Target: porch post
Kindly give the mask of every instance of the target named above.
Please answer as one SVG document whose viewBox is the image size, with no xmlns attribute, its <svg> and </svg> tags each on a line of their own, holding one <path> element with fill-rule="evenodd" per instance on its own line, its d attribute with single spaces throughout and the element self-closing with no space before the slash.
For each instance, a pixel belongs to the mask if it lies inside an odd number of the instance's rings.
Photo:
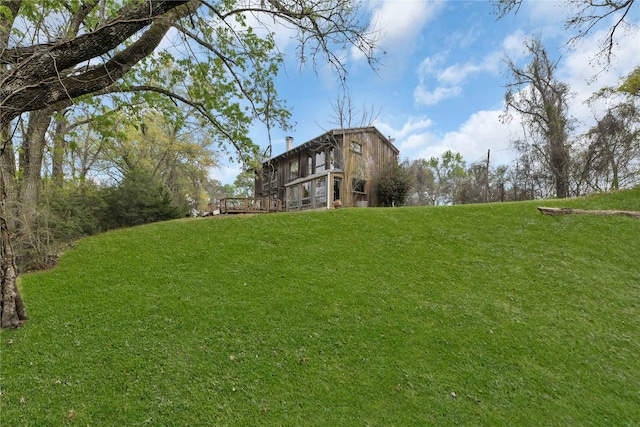
<svg viewBox="0 0 640 427">
<path fill-rule="evenodd" d="M 331 179 L 331 170 L 327 170 L 326 187 L 326 208 L 329 209 L 331 208 L 331 199 L 333 198 L 333 194 L 332 190 L 330 193 L 330 188 L 333 189 L 333 185 Z M 331 182 L 331 187 L 330 185 Z"/>
</svg>

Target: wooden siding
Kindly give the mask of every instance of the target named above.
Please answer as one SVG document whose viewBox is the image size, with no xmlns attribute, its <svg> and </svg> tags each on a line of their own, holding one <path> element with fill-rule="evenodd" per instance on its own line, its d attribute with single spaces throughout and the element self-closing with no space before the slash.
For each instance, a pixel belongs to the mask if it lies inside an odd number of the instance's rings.
<svg viewBox="0 0 640 427">
<path fill-rule="evenodd" d="M 391 161 L 397 161 L 399 152 L 375 127 L 333 130 L 273 158 L 263 164 L 263 170 L 257 175 L 255 191 L 256 197 L 271 197 L 286 201 L 287 189 L 291 182 L 303 180 L 307 177 L 311 178 L 318 175 L 316 153 L 321 150 L 325 151 L 325 171 L 332 171 L 328 179 L 332 182 L 327 182 L 327 198 L 333 198 L 333 178 L 339 178 L 341 183 L 339 192 L 343 207 L 351 207 L 360 205 L 379 206 L 376 193 L 378 178 L 386 164 Z M 364 193 L 354 193 L 352 185 L 354 179 L 366 181 Z M 277 188 L 264 185 L 264 174 L 276 170 L 276 180 L 271 179 L 271 184 L 277 184 Z M 291 177 L 289 171 L 289 165 L 297 159 L 298 165 L 298 175 Z M 351 150 L 351 142 L 360 144 L 362 148 L 360 154 Z M 333 169 L 330 168 L 330 150 L 333 146 L 334 158 Z M 308 164 L 308 157 L 312 156 L 312 166 L 310 171 Z M 330 206 L 334 200 L 330 200 Z"/>
</svg>

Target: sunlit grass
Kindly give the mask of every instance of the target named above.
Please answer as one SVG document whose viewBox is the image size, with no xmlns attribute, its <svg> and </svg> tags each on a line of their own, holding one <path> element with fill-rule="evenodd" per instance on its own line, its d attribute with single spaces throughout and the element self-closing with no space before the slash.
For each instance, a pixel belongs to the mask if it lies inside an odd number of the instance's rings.
<svg viewBox="0 0 640 427">
<path fill-rule="evenodd" d="M 635 425 L 640 416 L 640 221 L 634 218 L 577 216 L 542 217 L 529 202 L 435 208 L 352 209 L 305 213 L 181 220 L 113 232 L 79 242 L 55 270 L 21 278 L 21 286 L 31 320 L 21 329 L 0 334 L 0 425 L 19 425 L 297 425 Z M 544 205 L 640 210 L 640 190 L 598 197 L 549 202 Z"/>
</svg>

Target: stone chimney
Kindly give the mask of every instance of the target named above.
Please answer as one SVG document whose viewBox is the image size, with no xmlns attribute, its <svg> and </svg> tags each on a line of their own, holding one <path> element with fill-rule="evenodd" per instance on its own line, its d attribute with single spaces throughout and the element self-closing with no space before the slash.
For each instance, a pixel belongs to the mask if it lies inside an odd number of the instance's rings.
<svg viewBox="0 0 640 427">
<path fill-rule="evenodd" d="M 293 149 L 293 137 L 289 136 L 288 136 L 285 138 L 286 142 L 286 151 L 289 151 Z"/>
</svg>

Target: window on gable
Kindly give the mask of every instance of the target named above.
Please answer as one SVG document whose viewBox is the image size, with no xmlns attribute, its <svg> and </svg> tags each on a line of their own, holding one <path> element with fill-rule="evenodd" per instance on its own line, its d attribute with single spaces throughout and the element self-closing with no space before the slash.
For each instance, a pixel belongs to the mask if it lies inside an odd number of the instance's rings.
<svg viewBox="0 0 640 427">
<path fill-rule="evenodd" d="M 351 151 L 358 154 L 362 154 L 362 144 L 358 143 L 359 142 L 352 141 L 350 145 Z"/>
</svg>

